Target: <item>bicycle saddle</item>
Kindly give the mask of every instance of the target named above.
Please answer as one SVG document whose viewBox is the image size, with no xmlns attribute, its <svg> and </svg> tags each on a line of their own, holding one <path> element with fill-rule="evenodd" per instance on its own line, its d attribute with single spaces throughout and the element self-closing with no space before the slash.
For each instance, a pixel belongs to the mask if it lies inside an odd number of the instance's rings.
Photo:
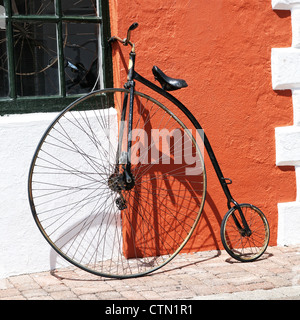
<svg viewBox="0 0 300 320">
<path fill-rule="evenodd" d="M 157 66 L 153 66 L 152 71 L 156 81 L 157 80 L 158 80 L 165 91 L 172 91 L 180 89 L 188 86 L 185 80 L 181 79 L 170 78 L 160 70 Z"/>
</svg>

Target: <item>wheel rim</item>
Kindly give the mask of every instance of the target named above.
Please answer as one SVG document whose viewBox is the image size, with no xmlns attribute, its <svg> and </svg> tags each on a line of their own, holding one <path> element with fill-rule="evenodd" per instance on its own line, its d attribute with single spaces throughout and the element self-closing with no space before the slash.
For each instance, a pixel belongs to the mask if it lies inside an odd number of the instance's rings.
<svg viewBox="0 0 300 320">
<path fill-rule="evenodd" d="M 29 195 L 32 211 L 38 226 L 47 240 L 55 250 L 70 262 L 88 271 L 99 275 L 117 278 L 139 276 L 154 271 L 169 262 L 186 244 L 197 224 L 203 207 L 206 188 L 206 179 L 203 161 L 197 142 L 181 121 L 163 105 L 145 95 L 137 93 L 135 100 L 134 128 L 137 135 L 133 145 L 135 161 L 132 165 L 132 172 L 134 179 L 134 187 L 118 192 L 112 186 L 113 176 L 115 168 L 118 141 L 119 125 L 123 97 L 129 91 L 120 89 L 100 90 L 79 100 L 63 112 L 50 126 L 41 140 L 31 165 L 29 181 Z M 149 136 L 143 138 L 142 128 L 149 132 L 153 129 L 165 129 L 172 132 L 170 154 L 175 155 L 176 146 L 189 139 L 191 151 L 198 164 L 200 175 L 187 175 L 187 170 L 196 164 L 177 164 L 174 157 L 170 156 L 168 164 L 168 158 L 153 146 L 160 148 Z M 151 164 L 150 151 L 159 156 Z M 126 208 L 120 210 L 117 201 L 124 201 Z M 175 144 L 174 132 L 183 134 Z M 109 109 L 108 102 L 115 107 Z M 151 142 L 143 148 L 146 141 Z M 118 158 L 122 157 L 120 150 Z M 79 133 L 80 140 L 76 139 Z M 148 162 L 145 158 L 147 153 Z"/>
</svg>

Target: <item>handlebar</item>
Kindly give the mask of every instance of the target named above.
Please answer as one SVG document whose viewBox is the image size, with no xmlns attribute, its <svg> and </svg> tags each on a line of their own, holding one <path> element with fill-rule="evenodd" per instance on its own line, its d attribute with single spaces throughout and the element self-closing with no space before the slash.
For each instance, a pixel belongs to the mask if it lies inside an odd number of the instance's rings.
<svg viewBox="0 0 300 320">
<path fill-rule="evenodd" d="M 135 30 L 138 26 L 138 23 L 135 22 L 129 27 L 127 33 L 127 37 L 125 39 L 121 39 L 120 37 L 115 36 L 111 37 L 108 41 L 110 43 L 115 41 L 119 41 L 121 43 L 125 46 L 129 45 L 128 44 L 134 48 L 134 44 L 130 41 L 131 33 L 131 31 Z"/>
</svg>

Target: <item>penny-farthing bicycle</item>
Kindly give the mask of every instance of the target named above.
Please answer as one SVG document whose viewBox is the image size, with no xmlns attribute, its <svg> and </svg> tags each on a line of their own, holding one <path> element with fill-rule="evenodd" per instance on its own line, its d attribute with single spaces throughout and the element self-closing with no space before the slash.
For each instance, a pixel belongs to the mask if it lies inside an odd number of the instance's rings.
<svg viewBox="0 0 300 320">
<path fill-rule="evenodd" d="M 135 23 L 129 27 L 126 39 L 111 37 L 110 42 L 118 41 L 126 46 L 130 46 L 128 80 L 123 89 L 110 88 L 93 92 L 78 99 L 59 114 L 43 135 L 32 160 L 29 177 L 29 199 L 34 218 L 43 235 L 53 248 L 68 261 L 87 271 L 101 276 L 121 278 L 141 276 L 152 272 L 165 265 L 179 253 L 190 250 L 188 242 L 199 221 L 204 204 L 206 189 L 206 176 L 202 145 L 206 148 L 227 200 L 229 210 L 222 221 L 221 238 L 225 249 L 234 258 L 240 261 L 252 261 L 260 257 L 266 249 L 269 241 L 269 228 L 267 220 L 261 210 L 250 204 L 239 204 L 233 199 L 228 186 L 232 181 L 224 177 L 210 144 L 198 121 L 184 105 L 168 92 L 188 86 L 185 81 L 168 77 L 157 67 L 153 66 L 153 74 L 161 87 L 147 80 L 135 71 L 136 46 L 130 41 L 130 33 L 139 25 Z M 153 91 L 153 97 L 136 91 L 135 82 L 139 82 Z"/>
</svg>

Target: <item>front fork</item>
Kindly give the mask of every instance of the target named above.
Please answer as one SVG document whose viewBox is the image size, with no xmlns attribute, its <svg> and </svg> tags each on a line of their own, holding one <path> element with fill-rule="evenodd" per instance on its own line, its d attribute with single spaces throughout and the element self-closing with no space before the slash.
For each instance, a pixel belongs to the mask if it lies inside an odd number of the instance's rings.
<svg viewBox="0 0 300 320">
<path fill-rule="evenodd" d="M 135 57 L 136 55 L 134 51 L 134 47 L 133 46 L 132 50 L 129 55 L 129 63 L 127 79 L 127 83 L 124 85 L 125 89 L 129 89 L 130 93 L 129 94 L 129 103 L 128 126 L 128 130 L 127 153 L 127 161 L 126 166 L 124 171 L 126 182 L 127 184 L 131 184 L 134 183 L 133 178 L 131 171 L 131 154 L 132 140 L 133 118 L 134 93 L 135 89 L 134 72 L 135 61 Z M 125 113 L 124 110 L 122 112 L 122 117 L 124 113 L 124 118 L 121 120 L 125 121 L 125 117 L 127 106 L 128 94 L 126 93 L 124 98 L 123 109 L 126 108 L 125 109 Z"/>
<path fill-rule="evenodd" d="M 233 218 L 236 226 L 240 233 L 242 237 L 249 236 L 251 236 L 252 232 L 248 224 L 240 206 L 232 197 L 228 187 L 228 184 L 232 184 L 232 180 L 228 178 L 224 178 L 223 175 L 220 180 L 223 190 L 227 198 L 227 205 L 229 210 L 231 210 L 233 205 L 234 210 L 238 210 L 238 215 L 239 213 L 240 218 L 240 221 L 234 213 L 232 215 Z M 242 226 L 240 222 L 241 221 L 242 222 Z"/>
<path fill-rule="evenodd" d="M 127 80 L 127 83 L 123 86 L 127 89 L 129 89 L 129 93 L 125 93 L 123 101 L 121 117 L 118 145 L 116 159 L 117 162 L 115 168 L 114 172 L 109 178 L 108 182 L 110 189 L 118 193 L 120 195 L 116 200 L 116 204 L 119 209 L 122 210 L 126 209 L 126 201 L 122 193 L 125 190 L 130 190 L 134 187 L 135 183 L 134 177 L 131 171 L 131 154 L 132 140 L 133 118 L 133 109 L 134 99 L 135 83 L 133 79 L 135 59 L 135 54 L 133 50 L 130 54 L 129 68 Z M 129 99 L 128 122 L 128 130 L 126 133 L 125 126 L 125 122 L 128 106 L 128 97 Z M 122 152 L 122 147 L 124 138 L 127 139 L 127 151 Z M 122 166 L 122 170 L 120 172 L 120 165 Z M 125 134 L 128 137 L 124 137 Z"/>
<path fill-rule="evenodd" d="M 232 203 L 234 203 L 234 210 L 236 210 L 237 209 L 240 216 L 243 227 L 241 225 L 234 212 L 232 215 L 235 223 L 235 224 L 239 231 L 242 237 L 249 236 L 247 237 L 251 236 L 252 232 L 247 222 L 240 206 L 236 201 L 232 199 Z"/>
<path fill-rule="evenodd" d="M 130 184 L 131 183 L 132 183 L 131 162 L 131 156 L 132 138 L 133 118 L 133 114 L 134 94 L 134 89 L 135 83 L 132 79 L 132 81 L 128 81 L 126 84 L 128 88 L 129 85 L 130 93 L 129 105 L 128 126 L 128 131 L 127 152 L 127 157 L 126 166 L 124 171 L 126 178 L 126 183 Z M 128 96 L 124 98 L 128 99 Z"/>
</svg>

